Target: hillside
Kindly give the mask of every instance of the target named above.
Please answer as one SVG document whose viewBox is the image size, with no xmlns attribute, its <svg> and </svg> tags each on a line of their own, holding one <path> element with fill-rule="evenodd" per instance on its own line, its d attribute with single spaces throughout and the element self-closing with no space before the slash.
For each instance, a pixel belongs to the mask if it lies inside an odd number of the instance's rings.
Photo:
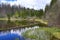
<svg viewBox="0 0 60 40">
<path fill-rule="evenodd" d="M 60 26 L 60 0 L 57 0 L 46 12 L 44 17 L 46 18 L 44 19 L 48 21 L 48 25 L 51 26 Z"/>
</svg>

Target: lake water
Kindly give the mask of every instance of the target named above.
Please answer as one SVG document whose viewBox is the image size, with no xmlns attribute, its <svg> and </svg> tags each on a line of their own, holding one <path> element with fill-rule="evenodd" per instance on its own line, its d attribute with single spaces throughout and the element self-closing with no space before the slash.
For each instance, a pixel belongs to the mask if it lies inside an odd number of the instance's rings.
<svg viewBox="0 0 60 40">
<path fill-rule="evenodd" d="M 14 29 L 8 30 L 0 31 L 0 40 L 25 40 L 23 36 L 22 37 L 22 33 L 30 29 L 40 28 L 38 27 L 40 26 L 34 26 L 32 27 L 28 27 L 30 28 L 25 27 L 25 28 Z M 8 21 L 0 20 L 0 29 L 3 28 L 9 28 L 15 26 L 22 25 L 26 25 L 33 24 L 33 22 L 23 21 L 10 21 L 12 22 Z"/>
<path fill-rule="evenodd" d="M 28 27 L 19 29 L 13 29 L 4 31 L 0 31 L 0 40 L 25 40 L 23 36 L 22 37 L 22 33 L 30 29 L 40 28 L 38 27 L 40 26 L 33 26 L 35 27 L 31 27 L 27 28 Z"/>
</svg>

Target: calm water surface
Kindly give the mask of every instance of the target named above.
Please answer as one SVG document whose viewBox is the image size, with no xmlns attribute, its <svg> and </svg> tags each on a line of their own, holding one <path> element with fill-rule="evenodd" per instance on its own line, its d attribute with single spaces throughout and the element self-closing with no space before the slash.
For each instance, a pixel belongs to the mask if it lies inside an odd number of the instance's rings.
<svg viewBox="0 0 60 40">
<path fill-rule="evenodd" d="M 25 27 L 25 28 L 14 29 L 2 31 L 0 31 L 0 40 L 25 40 L 23 36 L 22 37 L 22 33 L 30 29 L 40 28 L 38 27 L 40 26 L 35 26 L 33 27 L 28 27 L 30 28 Z M 19 24 L 24 24 L 24 25 L 29 23 L 30 22 L 23 21 L 21 22 L 17 21 L 13 22 L 7 21 L 2 21 L 1 19 L 0 24 L 1 27 L 0 28 L 3 27 L 4 28 L 7 24 L 12 25 L 12 23 L 15 24 L 13 23 L 18 24 L 21 25 Z M 8 25 L 8 27 L 9 27 L 9 26 Z"/>
<path fill-rule="evenodd" d="M 33 26 L 35 27 L 30 28 L 32 27 L 27 28 L 15 29 L 8 30 L 4 31 L 0 31 L 0 40 L 25 40 L 23 36 L 22 37 L 22 33 L 30 29 L 40 28 L 38 27 L 40 26 Z"/>
</svg>

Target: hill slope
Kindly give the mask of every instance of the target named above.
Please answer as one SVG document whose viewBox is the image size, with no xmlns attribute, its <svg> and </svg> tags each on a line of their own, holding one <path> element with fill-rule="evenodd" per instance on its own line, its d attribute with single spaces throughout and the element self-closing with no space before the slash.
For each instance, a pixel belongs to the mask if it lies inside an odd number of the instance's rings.
<svg viewBox="0 0 60 40">
<path fill-rule="evenodd" d="M 49 7 L 49 11 L 48 9 L 45 15 L 45 19 L 48 20 L 48 25 L 51 26 L 60 26 L 60 0 L 57 0 L 52 6 L 50 9 Z"/>
</svg>

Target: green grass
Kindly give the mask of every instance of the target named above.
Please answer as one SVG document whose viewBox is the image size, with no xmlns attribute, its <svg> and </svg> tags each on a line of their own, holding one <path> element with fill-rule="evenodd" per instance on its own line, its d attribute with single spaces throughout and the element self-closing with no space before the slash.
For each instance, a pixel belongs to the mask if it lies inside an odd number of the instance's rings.
<svg viewBox="0 0 60 40">
<path fill-rule="evenodd" d="M 0 20 L 8 20 L 8 18 L 0 18 Z"/>
<path fill-rule="evenodd" d="M 50 32 L 56 37 L 60 39 L 60 29 L 56 27 L 50 27 L 52 28 L 46 27 L 41 27 L 35 30 L 44 30 Z"/>
<path fill-rule="evenodd" d="M 42 27 L 34 29 L 37 31 L 40 30 L 48 31 L 49 32 L 57 38 L 60 39 L 60 29 L 56 27 L 50 27 L 52 28 L 46 27 Z M 31 31 L 32 30 L 29 30 L 24 33 L 23 34 L 24 36 L 28 38 L 28 35 Z M 34 38 L 37 36 L 32 36 Z M 31 34 L 29 37 L 30 38 L 31 38 Z"/>
</svg>

